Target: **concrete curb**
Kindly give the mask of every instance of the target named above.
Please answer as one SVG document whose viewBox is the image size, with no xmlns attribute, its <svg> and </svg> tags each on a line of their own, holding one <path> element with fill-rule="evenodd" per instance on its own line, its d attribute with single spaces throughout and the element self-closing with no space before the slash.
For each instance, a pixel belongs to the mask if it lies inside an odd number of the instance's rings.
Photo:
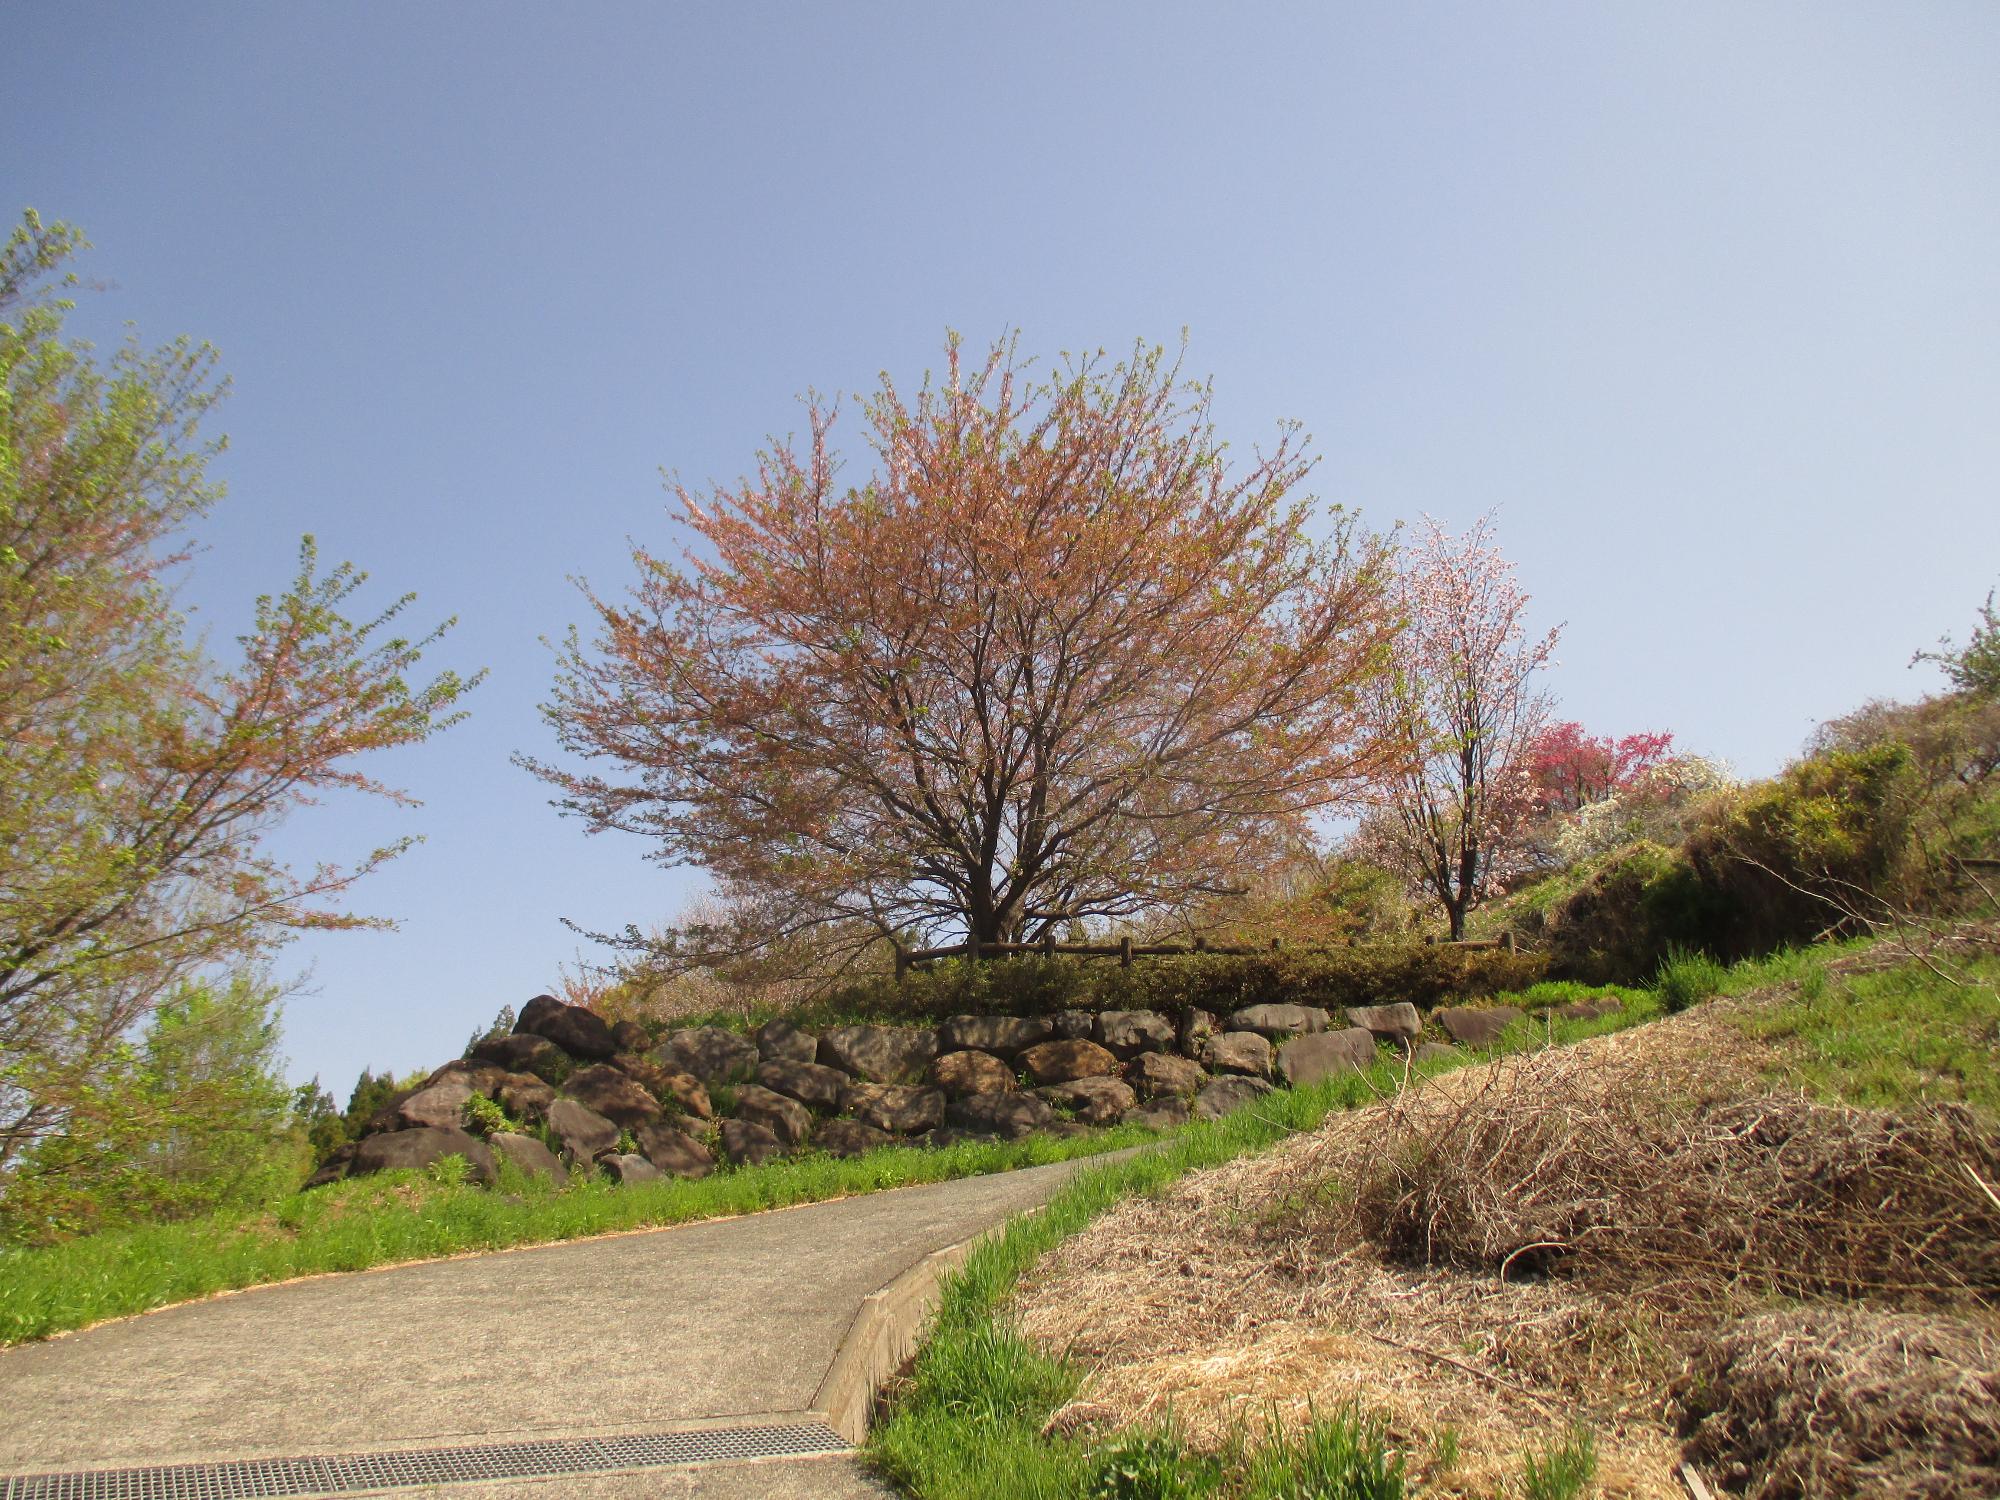
<svg viewBox="0 0 2000 1500">
<path fill-rule="evenodd" d="M 927 1316 L 936 1303 L 943 1275 L 963 1263 L 987 1231 L 933 1252 L 863 1300 L 811 1405 L 842 1438 L 858 1447 L 867 1439 L 876 1393 L 914 1354 Z"/>
</svg>

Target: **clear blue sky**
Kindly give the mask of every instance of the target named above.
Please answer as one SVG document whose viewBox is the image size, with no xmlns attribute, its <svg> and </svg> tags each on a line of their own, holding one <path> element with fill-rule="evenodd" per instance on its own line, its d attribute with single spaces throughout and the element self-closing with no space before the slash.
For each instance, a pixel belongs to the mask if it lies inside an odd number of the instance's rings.
<svg viewBox="0 0 2000 1500">
<path fill-rule="evenodd" d="M 85 269 L 116 284 L 79 321 L 107 341 L 129 319 L 153 342 L 184 330 L 218 344 L 238 391 L 221 413 L 230 497 L 212 518 L 186 597 L 222 641 L 288 572 L 302 531 L 372 571 L 381 600 L 414 588 L 423 617 L 462 617 L 441 661 L 492 668 L 467 725 L 382 769 L 425 801 L 416 814 L 341 806 L 287 827 L 279 847 L 301 859 L 348 856 L 405 829 L 429 841 L 356 894 L 401 931 L 300 942 L 285 954 L 316 986 L 287 1015 L 293 1071 L 345 1091 L 360 1067 L 435 1065 L 500 1006 L 542 990 L 580 945 L 559 917 L 600 928 L 669 917 L 693 886 L 629 841 L 584 838 L 508 756 L 551 748 L 535 711 L 552 677 L 542 637 L 581 617 L 568 574 L 622 586 L 628 536 L 668 542 L 660 466 L 698 481 L 741 473 L 766 434 L 796 427 L 798 392 L 867 389 L 883 368 L 914 381 L 953 326 L 980 343 L 1016 324 L 1030 352 L 1191 337 L 1189 370 L 1214 377 L 1224 432 L 1243 448 L 1297 417 L 1323 457 L 1314 488 L 1382 525 L 1427 511 L 1459 526 L 1491 506 L 1545 623 L 1568 622 L 1555 686 L 1568 714 L 1605 733 L 1658 727 L 1753 774 L 1776 769 L 1819 721 L 1871 695 L 1915 695 L 1936 680 L 1904 669 L 1912 649 L 1966 626 L 2000 564 L 2000 8 L 1963 4 L 906 5 L 111 4 L 16 0 L 0 14 L 0 204 L 79 222 L 98 244 Z"/>
</svg>

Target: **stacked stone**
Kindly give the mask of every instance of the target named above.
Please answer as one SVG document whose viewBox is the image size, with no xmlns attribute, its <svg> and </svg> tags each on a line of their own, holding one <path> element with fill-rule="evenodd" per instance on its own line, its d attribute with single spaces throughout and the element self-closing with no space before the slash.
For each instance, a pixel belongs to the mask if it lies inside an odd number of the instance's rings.
<svg viewBox="0 0 2000 1500">
<path fill-rule="evenodd" d="M 609 1024 L 591 1010 L 540 995 L 523 1006 L 513 1034 L 484 1040 L 380 1111 L 363 1138 L 329 1160 L 313 1182 L 461 1156 L 478 1182 L 492 1183 L 499 1158 L 555 1181 L 601 1168 L 621 1182 L 707 1175 L 718 1160 L 755 1164 L 803 1148 L 850 1156 L 896 1141 L 933 1146 L 1044 1133 L 1067 1134 L 1129 1121 L 1160 1129 L 1194 1118 L 1217 1118 L 1272 1092 L 1274 1080 L 1297 1087 L 1373 1064 L 1385 1043 L 1409 1053 L 1423 1020 L 1407 1002 L 1348 1009 L 1341 1029 L 1324 1008 L 1258 1003 L 1220 1018 L 1196 1008 L 1175 1019 L 1154 1011 L 1065 1011 L 1038 1017 L 957 1016 L 936 1029 L 846 1024 L 811 1033 L 778 1019 L 747 1035 L 712 1026 L 677 1029 L 657 1040 L 632 1021 Z M 1468 1046 L 1490 1046 L 1518 1010 L 1454 1007 L 1436 1013 L 1445 1033 Z M 501 1131 L 482 1138 L 464 1129 L 467 1105 L 478 1095 L 546 1137 Z M 1415 1049 L 1416 1059 L 1456 1050 L 1432 1044 Z"/>
</svg>

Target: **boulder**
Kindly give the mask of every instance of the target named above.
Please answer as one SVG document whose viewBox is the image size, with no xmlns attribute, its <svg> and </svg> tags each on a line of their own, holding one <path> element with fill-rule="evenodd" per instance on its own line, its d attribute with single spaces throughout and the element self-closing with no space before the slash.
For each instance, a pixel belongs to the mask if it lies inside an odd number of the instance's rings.
<svg viewBox="0 0 2000 1500">
<path fill-rule="evenodd" d="M 1263 1035 L 1250 1031 L 1226 1031 L 1210 1037 L 1204 1046 L 1202 1062 L 1211 1072 L 1267 1077 L 1271 1069 L 1271 1045 Z"/>
<path fill-rule="evenodd" d="M 774 1019 L 759 1027 L 754 1035 L 760 1057 L 763 1061 L 813 1064 L 817 1058 L 818 1038 L 784 1019 Z"/>
<path fill-rule="evenodd" d="M 737 1165 L 759 1165 L 781 1154 L 783 1149 L 782 1144 L 774 1134 L 763 1126 L 744 1120 L 730 1119 L 723 1122 L 720 1135 L 722 1152 L 731 1163 Z"/>
<path fill-rule="evenodd" d="M 1046 1101 L 1031 1094 L 1017 1092 L 968 1095 L 951 1101 L 946 1113 L 947 1124 L 954 1130 L 975 1135 L 1017 1137 L 1039 1130 L 1045 1130 L 1057 1123 L 1053 1109 Z"/>
<path fill-rule="evenodd" d="M 620 1049 L 604 1019 L 584 1007 L 569 1005 L 545 995 L 536 997 L 524 1006 L 516 1023 L 515 1032 L 541 1036 L 575 1058 L 587 1061 L 600 1061 L 610 1058 Z"/>
<path fill-rule="evenodd" d="M 970 1050 L 944 1052 L 930 1064 L 927 1076 L 930 1082 L 951 1095 L 1012 1092 L 1019 1087 L 1013 1070 L 998 1057 L 989 1052 Z"/>
<path fill-rule="evenodd" d="M 819 1038 L 817 1060 L 863 1080 L 879 1084 L 913 1084 L 921 1080 L 928 1065 L 938 1055 L 938 1037 L 935 1031 L 867 1025 L 827 1027 Z"/>
<path fill-rule="evenodd" d="M 601 1154 L 615 1149 L 620 1134 L 619 1127 L 603 1116 L 574 1099 L 558 1097 L 548 1109 L 547 1126 L 560 1143 L 563 1157 L 573 1167 L 590 1164 Z"/>
<path fill-rule="evenodd" d="M 611 1153 L 604 1157 L 600 1164 L 620 1185 L 662 1180 L 665 1175 L 660 1169 L 642 1155 L 635 1153 Z"/>
<path fill-rule="evenodd" d="M 359 1142 L 347 1172 L 352 1176 L 402 1168 L 426 1168 L 448 1156 L 458 1155 L 467 1162 L 471 1179 L 490 1186 L 495 1178 L 495 1162 L 486 1143 L 462 1130 L 450 1127 L 421 1127 L 367 1136 Z"/>
<path fill-rule="evenodd" d="M 611 1024 L 610 1030 L 612 1038 L 620 1053 L 643 1054 L 652 1044 L 652 1039 L 645 1027 L 630 1019 L 623 1019 Z"/>
<path fill-rule="evenodd" d="M 856 1120 L 836 1119 L 822 1123 L 817 1129 L 813 1143 L 816 1148 L 834 1156 L 852 1157 L 891 1143 L 895 1138 L 888 1133 Z"/>
<path fill-rule="evenodd" d="M 664 1122 L 642 1126 L 635 1132 L 641 1151 L 654 1166 L 667 1175 L 688 1178 L 703 1178 L 713 1170 L 714 1159 L 709 1150 L 682 1130 Z"/>
<path fill-rule="evenodd" d="M 1571 1002 L 1558 1008 L 1557 1013 L 1562 1019 L 1579 1020 L 1590 1020 L 1617 1013 L 1623 1008 L 1617 997 L 1609 995 Z"/>
<path fill-rule="evenodd" d="M 1122 1123 L 1139 1125 L 1156 1130 L 1168 1129 L 1185 1123 L 1189 1120 L 1191 1112 L 1188 1100 L 1178 1096 L 1162 1096 L 1128 1111 Z"/>
<path fill-rule="evenodd" d="M 1047 1018 L 1052 1039 L 1074 1040 L 1089 1039 L 1094 1028 L 1095 1016 L 1089 1011 L 1070 1009 L 1056 1012 Z"/>
<path fill-rule="evenodd" d="M 354 1142 L 348 1142 L 335 1149 L 317 1168 L 304 1184 L 303 1190 L 326 1185 L 345 1176 L 356 1154 L 357 1148 Z"/>
<path fill-rule="evenodd" d="M 1357 1026 L 1337 1031 L 1322 1032 L 1298 1037 L 1286 1042 L 1278 1049 L 1276 1063 L 1278 1074 L 1292 1087 L 1305 1086 L 1337 1074 L 1361 1071 L 1378 1060 L 1377 1033 Z"/>
<path fill-rule="evenodd" d="M 789 1059 L 768 1059 L 759 1065 L 756 1075 L 756 1085 L 800 1102 L 812 1108 L 829 1112 L 835 1110 L 850 1079 L 839 1070 L 808 1061 L 802 1062 Z"/>
<path fill-rule="evenodd" d="M 760 1060 L 759 1046 L 746 1037 L 719 1027 L 706 1026 L 673 1030 L 649 1056 L 654 1062 L 672 1070 L 692 1075 L 707 1086 L 734 1083 L 750 1078 Z"/>
<path fill-rule="evenodd" d="M 472 1048 L 470 1055 L 473 1059 L 490 1062 L 510 1072 L 531 1074 L 551 1083 L 559 1083 L 573 1065 L 569 1056 L 547 1038 L 530 1033 L 517 1032 L 508 1036 L 484 1039 Z"/>
<path fill-rule="evenodd" d="M 486 1094 L 506 1075 L 508 1070 L 490 1061 L 467 1058 L 459 1058 L 446 1063 L 427 1077 L 422 1088 L 455 1078 L 463 1079 L 474 1093 Z"/>
<path fill-rule="evenodd" d="M 1402 1045 L 1412 1042 L 1422 1029 L 1422 1020 L 1413 1004 L 1405 1001 L 1371 1006 L 1347 1008 L 1345 1014 L 1351 1026 L 1367 1030 L 1376 1037 Z"/>
<path fill-rule="evenodd" d="M 1329 1022 L 1327 1012 L 1317 1007 L 1286 1004 L 1257 1004 L 1235 1011 L 1227 1018 L 1226 1029 L 1233 1032 L 1254 1031 L 1272 1040 L 1325 1030 Z"/>
<path fill-rule="evenodd" d="M 543 1119 L 556 1097 L 556 1090 L 541 1079 L 529 1073 L 504 1074 L 491 1095 L 514 1119 L 529 1122 L 537 1122 Z"/>
<path fill-rule="evenodd" d="M 510 1162 L 526 1176 L 546 1178 L 560 1185 L 567 1181 L 568 1173 L 559 1159 L 536 1137 L 508 1132 L 495 1132 L 487 1138 L 487 1144 L 497 1158 Z"/>
<path fill-rule="evenodd" d="M 1493 1046 L 1509 1023 L 1522 1017 L 1523 1012 L 1516 1007 L 1444 1007 L 1433 1013 L 1440 1026 L 1452 1040 L 1466 1046 L 1486 1048 Z"/>
<path fill-rule="evenodd" d="M 1192 1113 L 1195 1118 L 1216 1119 L 1254 1102 L 1272 1092 L 1272 1086 L 1261 1079 L 1244 1076 L 1229 1076 L 1215 1079 L 1200 1091 L 1193 1104 Z"/>
<path fill-rule="evenodd" d="M 364 1134 L 396 1131 L 409 1128 L 399 1113 L 400 1106 L 418 1092 L 419 1088 L 407 1088 L 395 1092 L 365 1123 Z"/>
<path fill-rule="evenodd" d="M 454 1127 L 462 1125 L 464 1105 L 476 1092 L 471 1079 L 463 1074 L 451 1074 L 417 1090 L 399 1104 L 396 1109 L 400 1129 Z"/>
<path fill-rule="evenodd" d="M 1116 1077 L 1121 1071 L 1120 1061 L 1112 1052 L 1094 1042 L 1078 1039 L 1046 1041 L 1021 1053 L 1019 1062 L 1036 1085 L 1045 1085 L 1095 1076 Z"/>
<path fill-rule="evenodd" d="M 642 1086 L 664 1106 L 703 1119 L 713 1115 L 712 1103 L 705 1087 L 693 1075 L 663 1066 L 649 1058 L 621 1052 L 611 1063 Z"/>
<path fill-rule="evenodd" d="M 1115 1123 L 1138 1102 L 1133 1090 L 1126 1083 L 1114 1078 L 1096 1076 L 1039 1088 L 1036 1093 L 1058 1110 L 1069 1110 L 1077 1121 L 1089 1126 L 1103 1126 Z"/>
<path fill-rule="evenodd" d="M 1136 1058 L 1127 1068 L 1126 1077 L 1141 1098 L 1191 1097 L 1206 1082 L 1206 1075 L 1201 1065 L 1192 1059 L 1163 1053 L 1145 1053 Z"/>
<path fill-rule="evenodd" d="M 1179 1050 L 1185 1057 L 1198 1058 L 1202 1055 L 1207 1040 L 1222 1030 L 1218 1019 L 1214 1014 L 1199 1008 L 1191 1008 L 1181 1016 L 1178 1031 Z"/>
<path fill-rule="evenodd" d="M 1054 1023 L 1047 1017 L 979 1016 L 960 1015 L 949 1018 L 939 1030 L 938 1041 L 940 1053 L 967 1051 L 993 1054 L 1008 1059 L 1056 1035 Z"/>
<path fill-rule="evenodd" d="M 736 1095 L 735 1118 L 762 1125 L 770 1131 L 787 1147 L 796 1147 L 804 1142 L 812 1131 L 812 1117 L 805 1105 L 780 1093 L 755 1084 L 741 1086 Z"/>
<path fill-rule="evenodd" d="M 640 1083 L 622 1071 L 608 1064 L 597 1064 L 578 1070 L 566 1080 L 561 1091 L 564 1096 L 577 1101 L 620 1127 L 631 1128 L 658 1120 L 662 1113 L 660 1104 Z"/>
<path fill-rule="evenodd" d="M 1420 1044 L 1412 1054 L 1414 1062 L 1420 1065 L 1429 1062 L 1461 1059 L 1464 1055 L 1454 1046 L 1433 1042 Z"/>
<path fill-rule="evenodd" d="M 858 1081 L 849 1085 L 842 1095 L 841 1111 L 877 1129 L 898 1134 L 911 1134 L 935 1128 L 945 1116 L 945 1096 L 940 1090 Z"/>
<path fill-rule="evenodd" d="M 1167 1052 L 1175 1045 L 1177 1029 L 1167 1017 L 1156 1012 L 1143 1010 L 1114 1011 L 1099 1012 L 1094 1024 L 1093 1037 L 1101 1045 L 1122 1059 L 1130 1059 L 1144 1053 Z"/>
<path fill-rule="evenodd" d="M 1052 1124 L 1044 1128 L 1040 1133 L 1052 1139 L 1069 1139 L 1089 1134 L 1093 1127 L 1080 1121 L 1058 1119 Z"/>
</svg>

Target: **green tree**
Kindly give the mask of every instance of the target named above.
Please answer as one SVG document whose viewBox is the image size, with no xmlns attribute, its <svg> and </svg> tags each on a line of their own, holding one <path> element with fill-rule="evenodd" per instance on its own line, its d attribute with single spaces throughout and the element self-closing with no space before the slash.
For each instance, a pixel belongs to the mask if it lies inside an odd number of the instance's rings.
<svg viewBox="0 0 2000 1500">
<path fill-rule="evenodd" d="M 1990 590 L 1979 612 L 1979 621 L 1965 647 L 1957 647 L 1949 636 L 1941 639 L 1937 651 L 1919 651 L 1911 662 L 1929 661 L 1938 665 L 1957 691 L 1977 697 L 2000 698 L 2000 610 L 1996 610 L 1995 592 Z"/>
<path fill-rule="evenodd" d="M 67 263 L 83 242 L 76 231 L 28 213 L 0 250 L 0 1175 L 70 1128 L 71 1114 L 101 1102 L 125 1045 L 152 1012 L 197 976 L 251 967 L 297 928 L 366 925 L 334 898 L 409 841 L 365 853 L 354 865 L 295 871 L 268 856 L 262 837 L 291 811 L 330 792 L 354 791 L 410 801 L 354 766 L 368 752 L 419 742 L 459 717 L 452 707 L 473 682 L 447 671 L 421 686 L 411 680 L 420 656 L 450 625 L 414 640 L 388 628 L 410 598 L 357 623 L 342 612 L 366 577 L 347 564 L 320 575 L 310 537 L 290 586 L 257 600 L 253 626 L 227 662 L 214 659 L 186 630 L 172 593 L 188 530 L 222 494 L 205 469 L 222 444 L 199 430 L 223 390 L 211 349 L 182 338 L 155 350 L 130 341 L 107 361 L 65 335 Z"/>
</svg>

